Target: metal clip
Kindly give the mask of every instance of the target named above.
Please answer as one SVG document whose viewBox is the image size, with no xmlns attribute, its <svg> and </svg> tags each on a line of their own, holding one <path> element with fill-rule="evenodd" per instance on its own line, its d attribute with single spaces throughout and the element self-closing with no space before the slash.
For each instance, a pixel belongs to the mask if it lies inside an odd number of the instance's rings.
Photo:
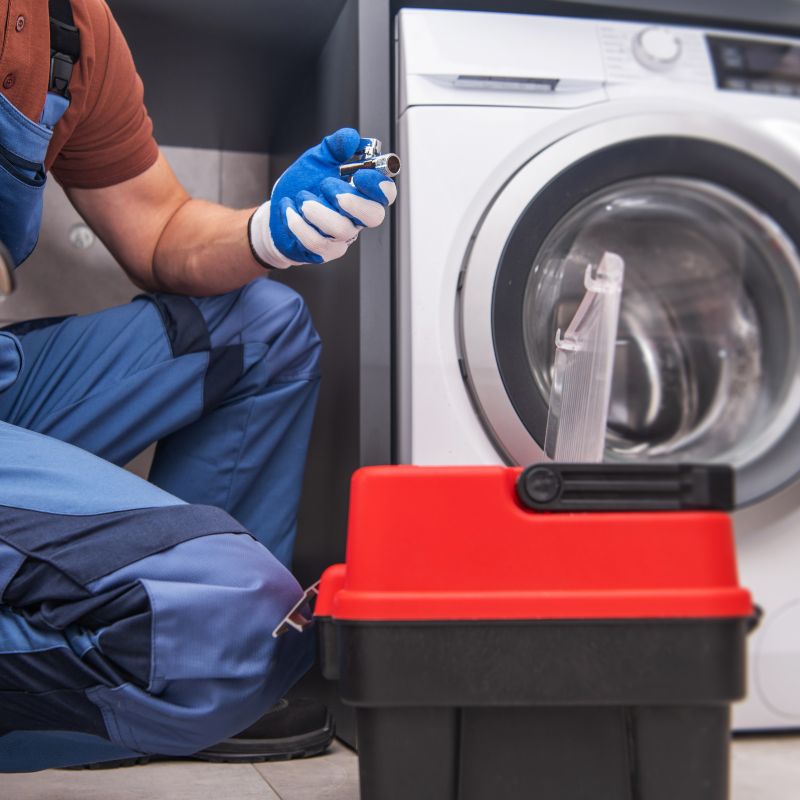
<svg viewBox="0 0 800 800">
<path fill-rule="evenodd" d="M 317 596 L 319 589 L 320 581 L 316 581 L 313 585 L 306 589 L 303 595 L 281 621 L 277 627 L 272 631 L 272 637 L 277 638 L 291 629 L 301 633 L 312 624 L 313 620 L 306 617 L 301 610 L 303 606 L 309 603 Z"/>
</svg>

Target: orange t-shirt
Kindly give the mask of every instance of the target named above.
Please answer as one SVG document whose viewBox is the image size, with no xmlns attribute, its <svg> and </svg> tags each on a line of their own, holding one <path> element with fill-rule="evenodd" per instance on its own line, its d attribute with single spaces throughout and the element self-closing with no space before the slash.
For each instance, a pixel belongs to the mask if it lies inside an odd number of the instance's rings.
<svg viewBox="0 0 800 800">
<path fill-rule="evenodd" d="M 143 103 L 143 85 L 137 73 L 127 44 L 104 0 L 72 0 L 74 21 L 80 32 L 81 52 L 68 87 L 72 97 L 69 109 L 56 126 L 48 151 L 45 165 L 64 187 L 97 188 L 116 184 L 141 174 L 156 161 L 158 150 L 152 134 L 152 124 Z M 49 81 L 50 51 L 48 0 L 0 0 L 0 92 L 26 116 L 38 123 L 42 112 Z"/>
</svg>

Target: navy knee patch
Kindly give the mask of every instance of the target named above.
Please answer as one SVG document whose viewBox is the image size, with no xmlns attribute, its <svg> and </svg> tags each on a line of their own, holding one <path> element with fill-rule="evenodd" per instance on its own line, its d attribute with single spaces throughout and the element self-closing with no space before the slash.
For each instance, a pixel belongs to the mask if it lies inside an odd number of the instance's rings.
<svg viewBox="0 0 800 800">
<path fill-rule="evenodd" d="M 146 297 L 158 307 L 174 357 L 197 352 L 209 352 L 209 361 L 204 384 L 204 414 L 217 406 L 241 376 L 256 363 L 267 362 L 262 382 L 284 382 L 296 380 L 316 380 L 319 376 L 320 341 L 303 298 L 292 289 L 274 280 L 259 278 L 234 292 L 214 297 L 192 298 L 174 295 L 158 294 Z"/>
<path fill-rule="evenodd" d="M 239 343 L 226 344 L 221 346 L 212 346 L 210 333 L 204 317 L 196 305 L 187 297 L 176 295 L 159 294 L 145 296 L 159 311 L 171 348 L 173 357 L 202 352 L 208 352 L 208 363 L 205 373 L 203 393 L 203 413 L 207 413 L 217 406 L 242 374 L 243 368 L 243 345 Z"/>
</svg>

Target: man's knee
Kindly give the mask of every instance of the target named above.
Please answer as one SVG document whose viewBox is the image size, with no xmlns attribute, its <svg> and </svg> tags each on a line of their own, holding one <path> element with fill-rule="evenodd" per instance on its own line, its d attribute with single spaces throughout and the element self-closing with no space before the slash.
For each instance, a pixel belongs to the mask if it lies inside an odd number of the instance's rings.
<svg viewBox="0 0 800 800">
<path fill-rule="evenodd" d="M 149 685 L 139 687 L 132 685 L 94 689 L 89 694 L 121 737 L 117 743 L 139 751 L 179 755 L 197 751 L 248 726 L 273 704 L 307 669 L 313 656 L 312 634 L 296 635 L 294 641 L 273 638 L 270 634 L 303 593 L 291 574 L 264 548 L 244 534 L 218 534 L 183 542 L 143 565 L 142 581 L 150 599 L 152 643 Z"/>
<path fill-rule="evenodd" d="M 195 539 L 179 545 L 163 555 L 174 561 L 176 567 L 170 587 L 147 584 L 154 616 L 153 624 L 156 649 L 152 673 L 162 680 L 248 677 L 263 675 L 270 660 L 275 641 L 271 636 L 272 630 L 302 594 L 301 588 L 289 571 L 265 548 L 245 534 L 218 534 Z"/>
<path fill-rule="evenodd" d="M 188 698 L 195 711 L 178 722 L 184 732 L 183 749 L 199 749 L 236 733 L 250 725 L 285 693 L 307 669 L 314 655 L 311 631 L 303 642 L 272 638 L 272 631 L 298 600 L 301 590 L 293 577 L 265 548 L 242 536 L 233 541 L 197 542 L 209 546 L 204 558 L 214 560 L 218 574 L 203 585 L 195 596 L 199 605 L 188 596 L 175 628 L 178 640 L 161 642 L 170 651 L 163 655 L 157 669 L 172 681 L 164 686 L 162 699 L 174 695 L 179 706 Z M 211 625 L 202 624 L 209 617 Z"/>
<path fill-rule="evenodd" d="M 245 346 L 245 360 L 257 360 L 260 356 L 272 362 L 270 371 L 273 375 L 291 379 L 312 379 L 317 377 L 320 351 L 320 339 L 315 329 L 308 309 L 302 297 L 291 288 L 274 280 L 258 279 L 240 289 L 237 317 L 241 328 L 241 339 Z"/>
</svg>

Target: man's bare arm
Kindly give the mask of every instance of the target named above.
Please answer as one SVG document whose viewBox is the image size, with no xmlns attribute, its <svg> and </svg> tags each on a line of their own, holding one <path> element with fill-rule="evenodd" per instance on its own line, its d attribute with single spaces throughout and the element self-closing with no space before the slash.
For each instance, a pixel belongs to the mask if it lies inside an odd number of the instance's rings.
<svg viewBox="0 0 800 800">
<path fill-rule="evenodd" d="M 113 186 L 99 189 L 69 189 L 68 194 L 71 201 L 137 285 L 148 291 L 163 291 L 198 296 L 220 294 L 240 287 L 254 278 L 264 274 L 264 268 L 254 260 L 248 241 L 247 224 L 254 209 L 236 210 L 205 201 L 190 198 L 163 157 L 159 155 L 157 162 L 140 176 Z"/>
<path fill-rule="evenodd" d="M 356 171 L 351 181 L 340 179 L 339 167 L 356 153 L 362 139 L 357 131 L 346 127 L 326 137 L 320 144 L 308 150 L 281 176 L 272 191 L 272 197 L 256 209 L 233 210 L 220 205 L 190 198 L 161 154 L 154 165 L 136 178 L 102 189 L 71 189 L 68 193 L 74 205 L 107 246 L 136 284 L 143 288 L 197 296 L 219 294 L 234 290 L 264 273 L 263 264 L 284 268 L 296 264 L 320 263 L 339 258 L 356 239 L 361 229 L 379 226 L 385 217 L 385 210 L 397 196 L 393 180 L 374 168 Z"/>
</svg>

